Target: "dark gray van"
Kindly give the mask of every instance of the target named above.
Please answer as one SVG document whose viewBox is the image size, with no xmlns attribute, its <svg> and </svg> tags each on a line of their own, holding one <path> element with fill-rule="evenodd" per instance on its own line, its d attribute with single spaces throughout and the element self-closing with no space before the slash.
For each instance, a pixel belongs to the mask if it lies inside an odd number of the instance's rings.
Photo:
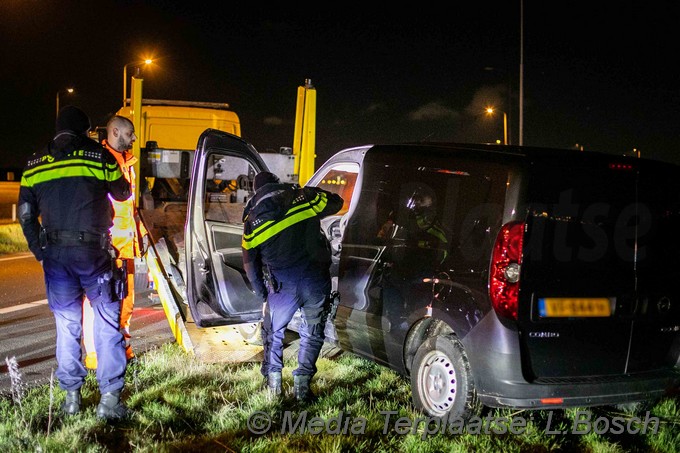
<svg viewBox="0 0 680 453">
<path fill-rule="evenodd" d="M 308 183 L 341 194 L 347 203 L 337 215 L 323 220 L 335 254 L 334 285 L 337 294 L 327 329 L 327 341 L 411 377 L 414 404 L 428 415 L 452 420 L 477 414 L 483 406 L 533 409 L 617 404 L 657 399 L 680 386 L 680 265 L 680 167 L 666 163 L 592 152 L 493 145 L 418 143 L 359 147 L 338 152 L 319 168 Z M 204 180 L 211 176 L 211 163 L 243 160 L 238 173 L 252 176 L 265 168 L 252 147 L 235 136 L 208 130 L 201 136 L 193 173 L 186 232 L 187 294 L 194 319 L 199 326 L 257 321 L 261 315 L 260 301 L 252 295 L 240 261 L 241 222 L 208 218 Z"/>
</svg>

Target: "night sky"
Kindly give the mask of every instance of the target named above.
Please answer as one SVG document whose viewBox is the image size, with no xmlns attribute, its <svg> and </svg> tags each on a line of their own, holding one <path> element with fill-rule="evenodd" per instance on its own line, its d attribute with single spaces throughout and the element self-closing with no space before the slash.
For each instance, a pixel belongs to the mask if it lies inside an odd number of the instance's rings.
<svg viewBox="0 0 680 453">
<path fill-rule="evenodd" d="M 508 113 L 510 142 L 519 143 L 519 105 L 523 105 L 523 141 L 525 145 L 575 148 L 621 154 L 640 149 L 642 156 L 680 164 L 680 81 L 678 59 L 680 55 L 680 6 L 675 2 L 524 1 L 523 95 L 520 99 L 521 0 L 497 2 L 454 2 L 437 7 L 425 3 L 385 4 L 382 9 L 341 3 L 296 2 L 291 8 L 246 8 L 240 2 L 0 0 L 0 70 L 3 96 L 0 105 L 0 167 L 23 167 L 26 159 L 53 136 L 57 91 L 73 85 L 76 95 L 60 95 L 60 104 L 77 104 L 90 115 L 93 125 L 104 125 L 107 118 L 121 107 L 123 65 L 151 55 L 157 63 L 142 72 L 145 98 L 229 103 L 241 120 L 242 136 L 262 152 L 292 145 L 297 87 L 309 78 L 317 91 L 317 165 L 341 148 L 363 144 L 425 140 L 492 143 L 503 138 L 502 114 L 492 118 L 482 112 L 488 103 Z"/>
</svg>

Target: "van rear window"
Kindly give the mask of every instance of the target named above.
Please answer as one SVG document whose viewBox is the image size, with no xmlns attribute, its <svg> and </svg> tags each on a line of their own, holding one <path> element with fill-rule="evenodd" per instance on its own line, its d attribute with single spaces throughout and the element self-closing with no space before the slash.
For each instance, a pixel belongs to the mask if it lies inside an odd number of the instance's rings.
<svg viewBox="0 0 680 453">
<path fill-rule="evenodd" d="M 530 223 L 531 232 L 528 252 L 530 259 L 552 262 L 557 264 L 579 262 L 588 268 L 613 270 L 617 268 L 631 270 L 634 262 L 638 266 L 652 258 L 671 264 L 671 252 L 677 257 L 679 242 L 676 238 L 680 211 L 680 175 L 675 173 L 675 168 L 641 162 L 623 165 L 603 159 L 592 160 L 584 159 L 533 164 L 529 179 Z"/>
</svg>

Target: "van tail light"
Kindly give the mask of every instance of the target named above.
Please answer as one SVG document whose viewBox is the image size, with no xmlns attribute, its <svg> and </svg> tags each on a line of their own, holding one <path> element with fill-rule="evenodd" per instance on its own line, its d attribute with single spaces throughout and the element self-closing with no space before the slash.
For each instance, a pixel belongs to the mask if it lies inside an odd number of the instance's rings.
<svg viewBox="0 0 680 453">
<path fill-rule="evenodd" d="M 519 284 L 521 266 L 523 238 L 525 222 L 509 222 L 502 227 L 498 235 L 493 249 L 489 285 L 489 294 L 492 305 L 498 315 L 507 318 L 517 320 Z"/>
</svg>

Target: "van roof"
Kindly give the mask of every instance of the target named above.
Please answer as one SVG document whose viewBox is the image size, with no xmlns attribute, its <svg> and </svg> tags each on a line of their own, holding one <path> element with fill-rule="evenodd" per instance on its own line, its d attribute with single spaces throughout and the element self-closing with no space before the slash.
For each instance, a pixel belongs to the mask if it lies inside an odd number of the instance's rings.
<svg viewBox="0 0 680 453">
<path fill-rule="evenodd" d="M 676 164 L 649 159 L 634 157 L 629 155 L 610 153 L 598 151 L 585 151 L 577 149 L 571 149 L 529 146 L 505 145 L 477 143 L 435 142 L 409 142 L 407 143 L 383 144 L 375 145 L 369 148 L 368 155 L 375 156 L 384 152 L 392 154 L 398 153 L 405 158 L 427 155 L 442 157 L 441 154 L 454 154 L 461 157 L 482 153 L 489 159 L 501 162 L 506 160 L 511 161 L 524 157 L 531 161 L 563 159 L 582 161 L 606 161 L 614 163 L 628 163 L 632 164 L 645 162 L 645 165 L 662 165 L 677 166 Z M 501 156 L 514 156 L 508 159 Z M 414 153 L 415 148 L 418 152 Z"/>
</svg>

